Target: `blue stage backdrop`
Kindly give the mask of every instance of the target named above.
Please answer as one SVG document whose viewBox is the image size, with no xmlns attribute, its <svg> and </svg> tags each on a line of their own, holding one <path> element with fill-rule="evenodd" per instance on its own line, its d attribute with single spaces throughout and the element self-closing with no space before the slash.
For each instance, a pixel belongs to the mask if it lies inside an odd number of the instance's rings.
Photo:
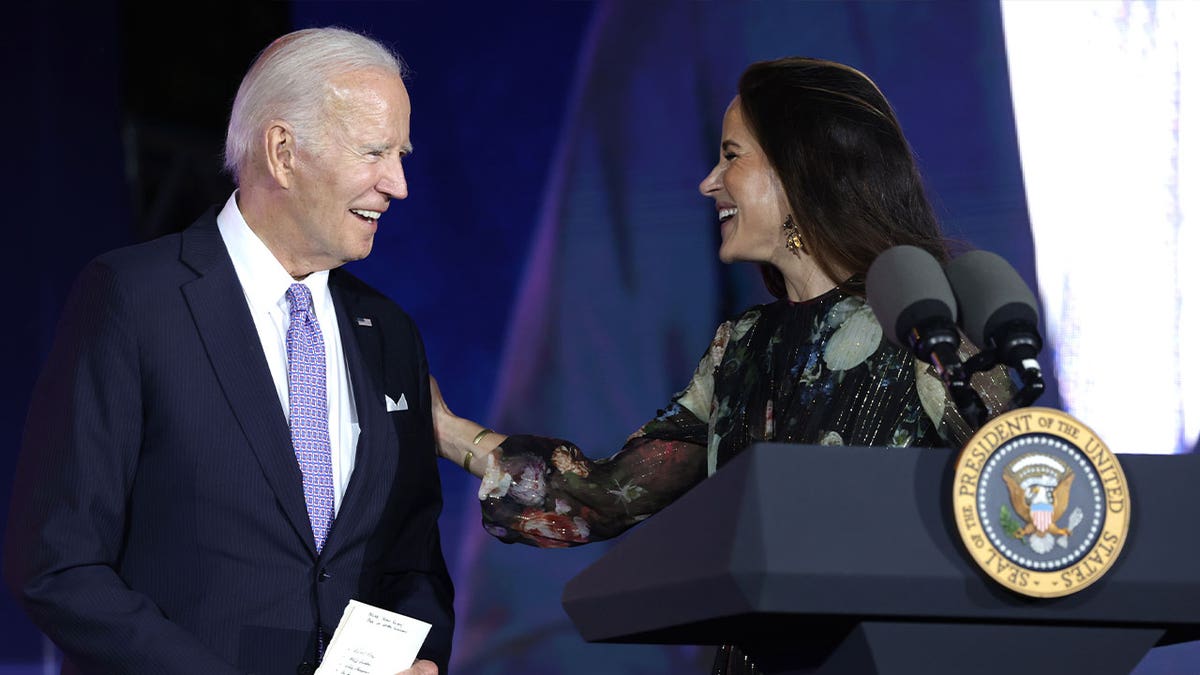
<svg viewBox="0 0 1200 675">
<path fill-rule="evenodd" d="M 994 2 L 599 2 L 532 1 L 515 3 L 304 2 L 291 5 L 292 27 L 335 25 L 361 30 L 394 46 L 411 68 L 413 157 L 406 164 L 411 195 L 383 218 L 372 256 L 350 269 L 406 307 L 421 326 L 433 371 L 454 411 L 511 433 L 539 433 L 572 439 L 593 456 L 608 455 L 684 385 L 721 320 L 766 297 L 753 267 L 724 267 L 715 259 L 719 237 L 713 205 L 696 188 L 716 160 L 722 116 L 741 72 L 752 60 L 804 54 L 842 61 L 867 72 L 890 98 L 914 148 L 946 231 L 965 243 L 1006 256 L 1036 289 L 1034 257 L 1011 102 L 1000 6 Z M 7 352 L 19 355 L 3 408 L 4 470 L 10 474 L 24 409 L 67 286 L 87 257 L 134 239 L 122 176 L 127 159 L 119 135 L 116 8 L 102 3 L 85 6 L 62 35 L 49 10 L 29 6 L 5 11 L 38 30 L 12 32 L 28 68 L 9 69 L 32 103 L 5 110 L 15 117 L 9 128 L 35 131 L 18 148 L 19 171 L 8 181 L 17 273 L 34 284 L 17 308 L 17 335 Z M 441 524 L 446 554 L 457 588 L 458 625 L 452 671 L 464 675 L 515 673 L 707 673 L 709 650 L 592 644 L 581 641 L 558 603 L 564 583 L 608 548 L 603 544 L 553 552 L 496 543 L 480 527 L 474 479 L 442 461 L 446 508 Z M 41 672 L 42 640 L 7 596 L 0 600 L 0 672 Z M 1196 672 L 1200 662 L 1181 647 L 1159 651 L 1140 673 Z M 1058 403 L 1053 384 L 1044 405 Z"/>
</svg>

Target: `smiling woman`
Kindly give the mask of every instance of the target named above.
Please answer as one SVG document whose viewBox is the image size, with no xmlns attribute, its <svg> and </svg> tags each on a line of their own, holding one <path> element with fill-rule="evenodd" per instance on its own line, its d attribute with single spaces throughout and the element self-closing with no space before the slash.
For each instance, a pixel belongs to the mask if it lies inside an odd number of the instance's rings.
<svg viewBox="0 0 1200 675">
<path fill-rule="evenodd" d="M 737 95 L 726 110 L 716 165 L 700 185 L 700 192 L 714 201 L 721 227 L 720 260 L 757 263 L 776 302 L 752 307 L 718 327 L 690 382 L 652 419 L 634 432 L 621 450 L 606 459 L 592 460 L 569 441 L 537 436 L 504 436 L 451 413 L 434 384 L 435 421 L 442 455 L 484 478 L 479 492 L 486 529 L 501 540 L 550 547 L 570 546 L 613 537 L 657 512 L 754 443 L 764 441 L 824 445 L 929 446 L 960 445 L 970 431 L 930 366 L 884 340 L 880 325 L 863 297 L 865 271 L 879 254 L 896 245 L 917 245 L 943 261 L 949 256 L 909 148 L 888 102 L 867 76 L 845 65 L 809 58 L 789 58 L 752 64 L 740 78 Z M 973 383 L 992 414 L 1001 411 L 1012 391 L 1005 372 L 997 370 L 975 376 Z M 714 673 L 755 672 L 751 661 L 736 646 L 723 646 Z"/>
<path fill-rule="evenodd" d="M 739 99 L 735 98 L 727 110 L 723 124 L 720 160 L 700 186 L 701 193 L 716 199 L 722 239 L 719 255 L 722 262 L 746 261 L 766 263 L 777 266 L 790 264 L 790 255 L 779 245 L 786 232 L 779 226 L 787 219 L 787 196 L 771 164 L 747 126 Z"/>
</svg>

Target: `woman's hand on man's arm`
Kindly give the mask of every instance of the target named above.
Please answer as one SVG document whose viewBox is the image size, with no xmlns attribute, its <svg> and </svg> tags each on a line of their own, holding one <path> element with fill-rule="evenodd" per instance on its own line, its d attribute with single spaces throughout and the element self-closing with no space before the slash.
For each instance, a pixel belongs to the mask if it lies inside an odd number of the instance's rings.
<svg viewBox="0 0 1200 675">
<path fill-rule="evenodd" d="M 443 457 L 465 469 L 477 477 L 481 477 L 487 464 L 487 456 L 506 439 L 506 435 L 490 430 L 471 420 L 457 416 L 449 408 L 445 402 L 436 379 L 431 375 L 430 383 L 435 442 L 439 456 Z"/>
</svg>

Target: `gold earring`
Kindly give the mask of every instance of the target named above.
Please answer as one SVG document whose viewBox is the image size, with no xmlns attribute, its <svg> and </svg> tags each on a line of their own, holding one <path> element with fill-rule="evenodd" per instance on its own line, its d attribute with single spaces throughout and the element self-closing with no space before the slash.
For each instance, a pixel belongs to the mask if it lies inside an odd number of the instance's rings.
<svg viewBox="0 0 1200 675">
<path fill-rule="evenodd" d="M 785 240 L 787 249 L 794 254 L 799 256 L 801 252 L 807 253 L 807 249 L 803 241 L 800 233 L 790 214 L 788 214 L 782 226 L 785 234 Z"/>
</svg>

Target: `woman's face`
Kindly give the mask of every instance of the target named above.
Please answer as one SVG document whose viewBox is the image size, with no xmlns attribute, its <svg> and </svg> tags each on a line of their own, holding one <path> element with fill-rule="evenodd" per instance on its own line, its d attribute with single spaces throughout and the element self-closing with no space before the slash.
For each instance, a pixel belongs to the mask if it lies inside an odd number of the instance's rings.
<svg viewBox="0 0 1200 675">
<path fill-rule="evenodd" d="M 701 193 L 715 200 L 720 224 L 722 241 L 719 251 L 720 261 L 772 262 L 781 252 L 786 254 L 785 239 L 782 225 L 788 213 L 786 198 L 780 180 L 744 121 L 739 98 L 735 97 L 724 115 L 719 161 L 699 186 Z"/>
</svg>

